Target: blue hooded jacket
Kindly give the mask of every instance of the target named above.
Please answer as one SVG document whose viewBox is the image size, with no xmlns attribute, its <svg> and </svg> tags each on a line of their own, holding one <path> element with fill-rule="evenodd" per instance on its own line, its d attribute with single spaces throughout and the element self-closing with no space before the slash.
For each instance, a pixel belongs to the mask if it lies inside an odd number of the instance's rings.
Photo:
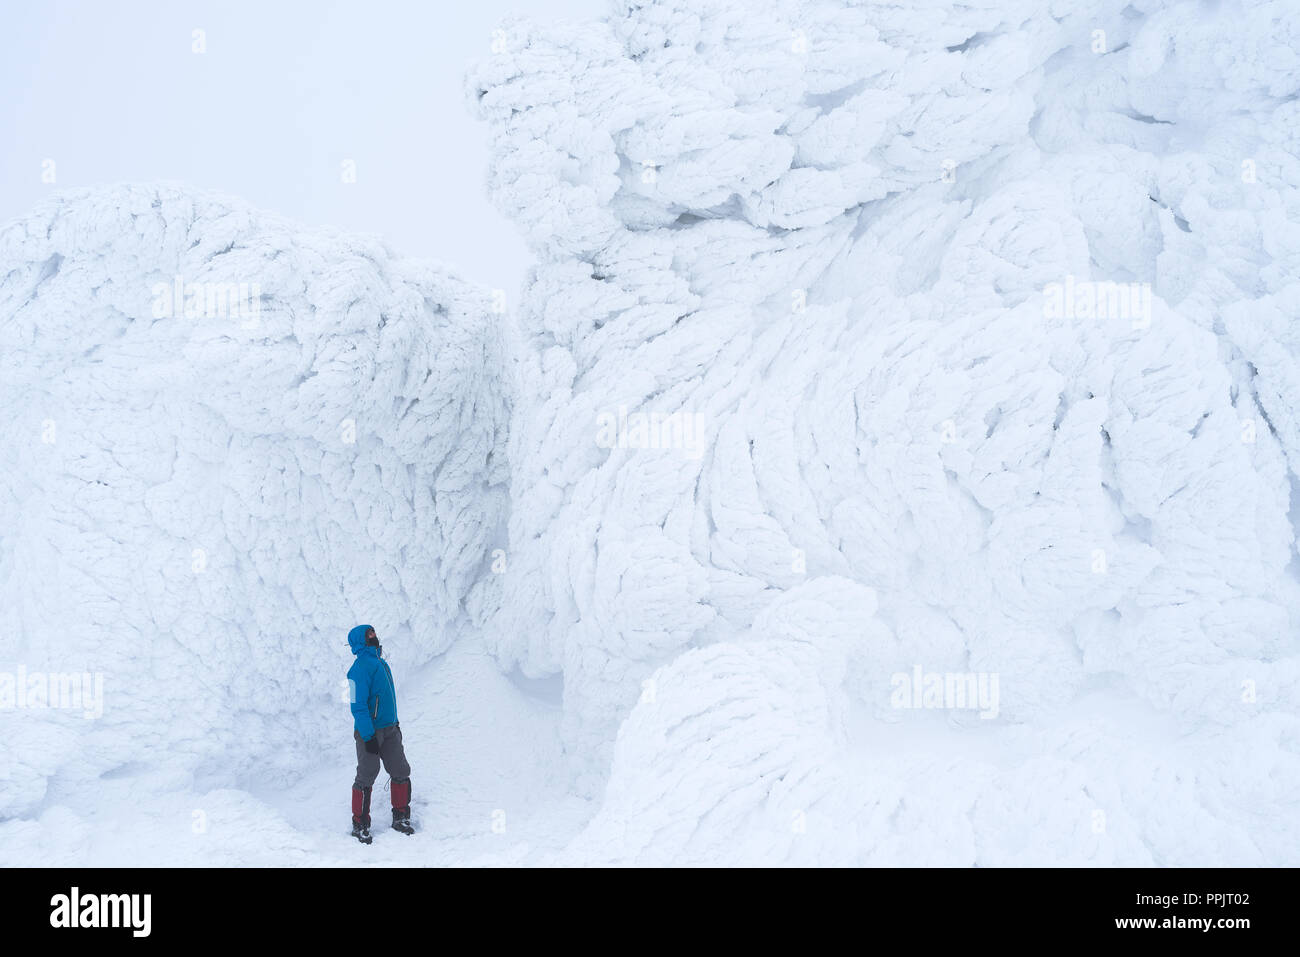
<svg viewBox="0 0 1300 957">
<path fill-rule="evenodd" d="M 370 625 L 358 625 L 348 633 L 348 642 L 357 659 L 347 673 L 351 694 L 351 707 L 355 728 L 363 740 L 369 741 L 377 729 L 397 724 L 395 684 L 388 664 L 382 659 L 379 648 L 365 645 L 365 635 Z"/>
</svg>

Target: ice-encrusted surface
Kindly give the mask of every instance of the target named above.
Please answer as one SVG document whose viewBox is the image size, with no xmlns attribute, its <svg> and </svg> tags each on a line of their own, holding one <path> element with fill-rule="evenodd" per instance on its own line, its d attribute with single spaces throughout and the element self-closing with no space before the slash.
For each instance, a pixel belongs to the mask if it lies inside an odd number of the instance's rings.
<svg viewBox="0 0 1300 957">
<path fill-rule="evenodd" d="M 1297 588 L 1291 498 L 1296 459 L 1297 154 L 1300 120 L 1297 11 L 1279 3 L 913 4 L 669 1 L 625 4 L 607 23 L 550 27 L 519 20 L 470 80 L 467 93 L 494 130 L 494 197 L 534 242 L 540 262 L 520 310 L 525 370 L 512 435 L 512 563 L 494 639 L 499 654 L 531 673 L 564 672 L 566 736 L 604 805 L 569 860 L 933 863 L 1246 863 L 1297 859 Z M 891 708 L 891 677 L 920 665 L 927 672 L 997 675 L 999 716 L 986 724 Z M 695 415 L 708 436 L 700 448 L 601 447 L 595 423 L 613 411 Z M 1134 309 L 1054 307 L 1052 292 L 1110 280 L 1135 290 Z"/>
<path fill-rule="evenodd" d="M 193 773 L 231 784 L 251 778 L 285 782 L 314 766 L 323 744 L 337 737 L 342 678 L 350 659 L 342 626 L 368 612 L 385 623 L 404 662 L 414 666 L 445 650 L 474 603 L 472 593 L 507 504 L 504 463 L 495 453 L 506 427 L 502 347 L 488 295 L 427 264 L 401 259 L 378 242 L 298 226 L 226 198 L 174 187 L 125 187 L 69 193 L 0 231 L 0 444 L 0 603 L 6 610 L 2 657 L 35 673 L 90 673 L 104 676 L 104 715 L 88 721 L 81 710 L 5 709 L 0 816 L 38 809 L 48 794 L 136 768 L 163 766 L 180 780 Z"/>
</svg>

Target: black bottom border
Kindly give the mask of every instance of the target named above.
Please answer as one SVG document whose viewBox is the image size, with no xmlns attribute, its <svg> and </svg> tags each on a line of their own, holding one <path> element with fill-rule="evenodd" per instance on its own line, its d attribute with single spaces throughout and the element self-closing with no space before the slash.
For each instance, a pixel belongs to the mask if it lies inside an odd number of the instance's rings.
<svg viewBox="0 0 1300 957">
<path fill-rule="evenodd" d="M 869 947 L 896 939 L 910 949 L 942 945 L 978 946 L 1043 941 L 1122 941 L 1220 947 L 1287 939 L 1294 871 L 1287 869 L 828 869 L 720 870 L 710 869 L 430 870 L 361 867 L 349 869 L 99 869 L 13 868 L 0 870 L 0 915 L 7 942 L 26 938 L 134 945 L 185 942 L 255 944 L 261 934 L 334 944 L 428 935 L 429 942 L 493 947 L 508 939 L 536 935 L 540 946 L 563 947 L 558 935 L 571 933 L 583 949 L 659 938 L 663 945 L 713 942 L 730 945 L 749 936 L 774 946 L 783 938 L 800 945 L 860 940 Z M 112 924 L 116 912 L 118 927 L 70 926 L 93 921 Z M 147 936 L 144 931 L 145 895 L 149 895 Z"/>
</svg>

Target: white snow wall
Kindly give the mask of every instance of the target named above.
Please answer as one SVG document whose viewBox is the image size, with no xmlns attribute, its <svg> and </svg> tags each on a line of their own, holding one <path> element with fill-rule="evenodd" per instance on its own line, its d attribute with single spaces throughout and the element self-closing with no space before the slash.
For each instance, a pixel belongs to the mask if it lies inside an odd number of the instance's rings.
<svg viewBox="0 0 1300 957">
<path fill-rule="evenodd" d="M 526 232 L 540 260 L 518 314 L 525 345 L 511 443 L 510 572 L 491 638 L 501 659 L 533 676 L 564 673 L 566 734 L 588 790 L 604 807 L 567 859 L 654 862 L 950 863 L 1234 863 L 1300 861 L 1295 531 L 1289 510 L 1299 454 L 1300 260 L 1300 11 L 1293 2 L 844 2 L 840 0 L 636 0 L 612 5 L 608 21 L 546 25 L 512 20 L 470 77 L 466 94 L 492 130 L 494 199 Z M 1000 675 L 999 717 L 932 723 L 890 706 L 893 674 L 927 670 Z M 1052 313 L 1051 283 L 1134 282 L 1151 297 L 1144 314 Z M 646 434 L 601 432 L 624 414 L 691 415 L 705 441 L 655 449 Z"/>
<path fill-rule="evenodd" d="M 0 709 L 0 817 L 24 814 L 61 789 L 93 784 L 99 774 L 161 772 L 185 787 L 192 772 L 212 786 L 240 786 L 246 771 L 274 784 L 315 765 L 323 748 L 337 744 L 351 624 L 374 623 L 408 669 L 443 651 L 481 601 L 474 588 L 507 504 L 503 449 L 507 407 L 501 338 L 488 296 L 431 264 L 402 259 L 377 241 L 299 226 L 230 199 L 190 189 L 140 186 L 70 192 L 0 231 L 0 606 L 0 669 L 104 675 L 104 717 L 88 721 L 80 710 Z M 202 298 L 171 297 L 177 278 Z"/>
</svg>

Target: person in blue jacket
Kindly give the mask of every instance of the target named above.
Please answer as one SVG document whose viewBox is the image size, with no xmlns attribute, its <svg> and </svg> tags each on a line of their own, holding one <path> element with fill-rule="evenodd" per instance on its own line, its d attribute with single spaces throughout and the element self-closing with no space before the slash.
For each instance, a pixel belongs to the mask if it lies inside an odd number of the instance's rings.
<svg viewBox="0 0 1300 957">
<path fill-rule="evenodd" d="M 363 843 L 371 843 L 370 803 L 372 786 L 378 775 L 381 761 L 391 778 L 392 827 L 405 835 L 414 833 L 410 818 L 410 768 L 404 753 L 400 726 L 397 715 L 395 686 L 389 665 L 382 657 L 382 650 L 374 628 L 369 625 L 357 625 L 348 634 L 349 645 L 356 658 L 347 675 L 350 690 L 358 766 L 352 792 L 352 835 Z"/>
</svg>

